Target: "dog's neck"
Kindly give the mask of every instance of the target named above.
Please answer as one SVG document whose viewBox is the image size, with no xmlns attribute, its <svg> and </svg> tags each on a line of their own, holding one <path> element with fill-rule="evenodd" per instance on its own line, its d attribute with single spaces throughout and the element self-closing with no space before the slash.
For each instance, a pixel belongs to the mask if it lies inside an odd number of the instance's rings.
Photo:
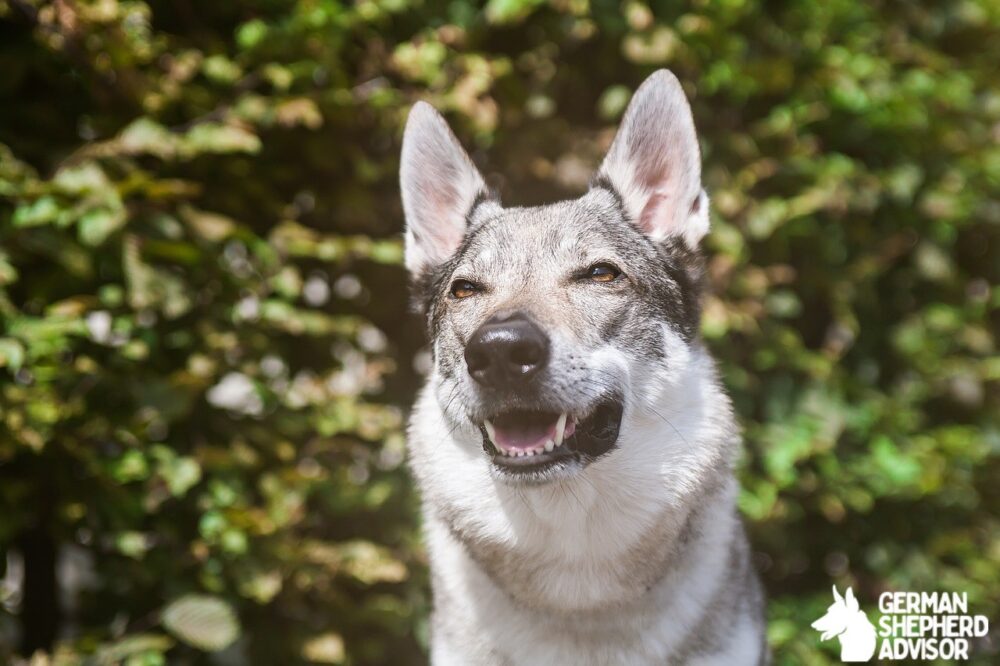
<svg viewBox="0 0 1000 666">
<path fill-rule="evenodd" d="M 659 581 L 688 544 L 702 538 L 712 539 L 715 526 L 724 537 L 734 518 L 735 483 L 731 471 L 734 431 L 727 403 L 710 373 L 692 371 L 690 380 L 658 396 L 657 406 L 635 398 L 622 430 L 620 447 L 570 479 L 541 486 L 512 486 L 490 476 L 475 433 L 456 430 L 453 442 L 441 444 L 471 453 L 463 461 L 473 473 L 459 475 L 459 484 L 445 486 L 452 491 L 430 499 L 429 508 L 480 567 L 507 594 L 528 606 L 572 612 L 634 603 Z M 424 488 L 441 488 L 442 484 L 424 484 Z"/>
</svg>

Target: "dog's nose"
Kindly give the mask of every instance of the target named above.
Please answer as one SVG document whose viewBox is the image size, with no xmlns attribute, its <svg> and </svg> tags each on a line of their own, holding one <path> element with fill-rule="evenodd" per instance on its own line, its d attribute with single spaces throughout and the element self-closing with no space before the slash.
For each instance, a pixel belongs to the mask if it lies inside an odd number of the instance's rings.
<svg viewBox="0 0 1000 666">
<path fill-rule="evenodd" d="M 470 375 L 480 384 L 501 388 L 509 388 L 537 373 L 547 364 L 549 357 L 549 339 L 542 330 L 520 311 L 509 314 L 494 316 L 475 331 L 466 346 L 464 354 Z"/>
</svg>

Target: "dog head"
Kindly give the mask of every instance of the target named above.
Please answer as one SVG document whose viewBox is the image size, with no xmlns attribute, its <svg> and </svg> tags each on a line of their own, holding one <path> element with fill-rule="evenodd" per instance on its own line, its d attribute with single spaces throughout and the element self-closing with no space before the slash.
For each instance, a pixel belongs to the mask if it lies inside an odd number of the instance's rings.
<svg viewBox="0 0 1000 666">
<path fill-rule="evenodd" d="M 821 632 L 821 640 L 827 640 L 832 637 L 842 635 L 857 618 L 860 611 L 859 605 L 850 586 L 847 590 L 846 599 L 842 597 L 834 585 L 833 587 L 834 603 L 829 606 L 825 615 L 813 623 L 811 627 Z"/>
<path fill-rule="evenodd" d="M 429 105 L 419 102 L 410 113 L 403 141 L 401 183 L 406 222 L 406 264 L 414 280 L 416 299 L 427 319 L 434 363 L 431 384 L 444 414 L 454 429 L 470 425 L 478 430 L 495 477 L 513 483 L 539 483 L 572 475 L 615 449 L 631 415 L 655 402 L 657 391 L 682 375 L 698 334 L 703 263 L 698 244 L 708 229 L 708 202 L 700 181 L 700 153 L 690 108 L 676 77 L 662 69 L 644 82 L 631 101 L 617 135 L 590 188 L 578 199 L 531 208 L 505 208 L 487 189 L 483 179 L 440 115 Z"/>
</svg>

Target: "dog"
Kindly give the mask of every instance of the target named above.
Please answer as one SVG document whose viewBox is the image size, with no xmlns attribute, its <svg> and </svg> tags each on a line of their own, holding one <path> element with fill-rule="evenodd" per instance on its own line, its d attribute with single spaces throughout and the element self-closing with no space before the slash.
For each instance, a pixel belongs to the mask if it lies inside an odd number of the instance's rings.
<svg viewBox="0 0 1000 666">
<path fill-rule="evenodd" d="M 588 191 L 577 199 L 535 207 L 503 207 L 441 116 L 423 101 L 411 108 L 402 140 L 400 179 L 405 220 L 405 263 L 412 279 L 414 299 L 428 330 L 433 366 L 409 420 L 408 461 L 420 493 L 434 601 L 431 625 L 431 662 L 437 666 L 500 665 L 758 664 L 766 662 L 763 595 L 735 503 L 738 486 L 732 469 L 742 439 L 713 362 L 698 336 L 705 259 L 698 245 L 709 228 L 708 198 L 701 185 L 701 157 L 690 107 L 675 75 L 663 69 L 650 76 L 633 95 L 616 136 Z"/>
<path fill-rule="evenodd" d="M 877 640 L 875 627 L 860 608 L 852 588 L 848 587 L 845 597 L 842 597 L 834 584 L 833 589 L 834 603 L 829 606 L 825 615 L 813 623 L 811 627 L 821 632 L 821 642 L 836 636 L 840 642 L 841 648 L 840 658 L 842 662 L 868 662 L 875 653 Z"/>
</svg>

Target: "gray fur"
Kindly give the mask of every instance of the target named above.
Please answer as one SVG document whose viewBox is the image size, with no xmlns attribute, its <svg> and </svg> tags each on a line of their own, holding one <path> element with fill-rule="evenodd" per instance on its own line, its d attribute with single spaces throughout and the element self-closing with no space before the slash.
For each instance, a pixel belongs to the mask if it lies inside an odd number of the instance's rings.
<svg viewBox="0 0 1000 666">
<path fill-rule="evenodd" d="M 707 200 L 700 185 L 700 159 L 689 108 L 675 77 L 658 71 L 638 90 L 592 189 L 578 199 L 532 208 L 505 208 L 484 190 L 481 178 L 438 115 L 426 105 L 414 109 L 404 141 L 402 183 L 407 219 L 407 263 L 414 277 L 415 299 L 426 319 L 435 364 L 410 423 L 409 461 L 421 492 L 435 599 L 431 661 L 436 664 L 755 664 L 765 659 L 761 593 L 735 506 L 736 484 L 732 470 L 740 439 L 729 402 L 719 384 L 712 361 L 697 336 L 704 262 L 697 243 L 707 228 Z M 533 409 L 585 417 L 611 395 L 625 406 L 615 446 L 598 456 L 582 455 L 526 484 L 496 468 L 484 445 L 482 423 L 498 410 Z M 551 340 L 551 360 L 542 372 L 517 390 L 502 395 L 476 384 L 466 368 L 463 350 L 475 330 L 497 312 L 524 312 Z M 599 262 L 617 265 L 622 275 L 609 283 L 587 280 L 588 269 Z M 458 279 L 476 284 L 474 296 L 456 299 L 450 287 Z"/>
</svg>

